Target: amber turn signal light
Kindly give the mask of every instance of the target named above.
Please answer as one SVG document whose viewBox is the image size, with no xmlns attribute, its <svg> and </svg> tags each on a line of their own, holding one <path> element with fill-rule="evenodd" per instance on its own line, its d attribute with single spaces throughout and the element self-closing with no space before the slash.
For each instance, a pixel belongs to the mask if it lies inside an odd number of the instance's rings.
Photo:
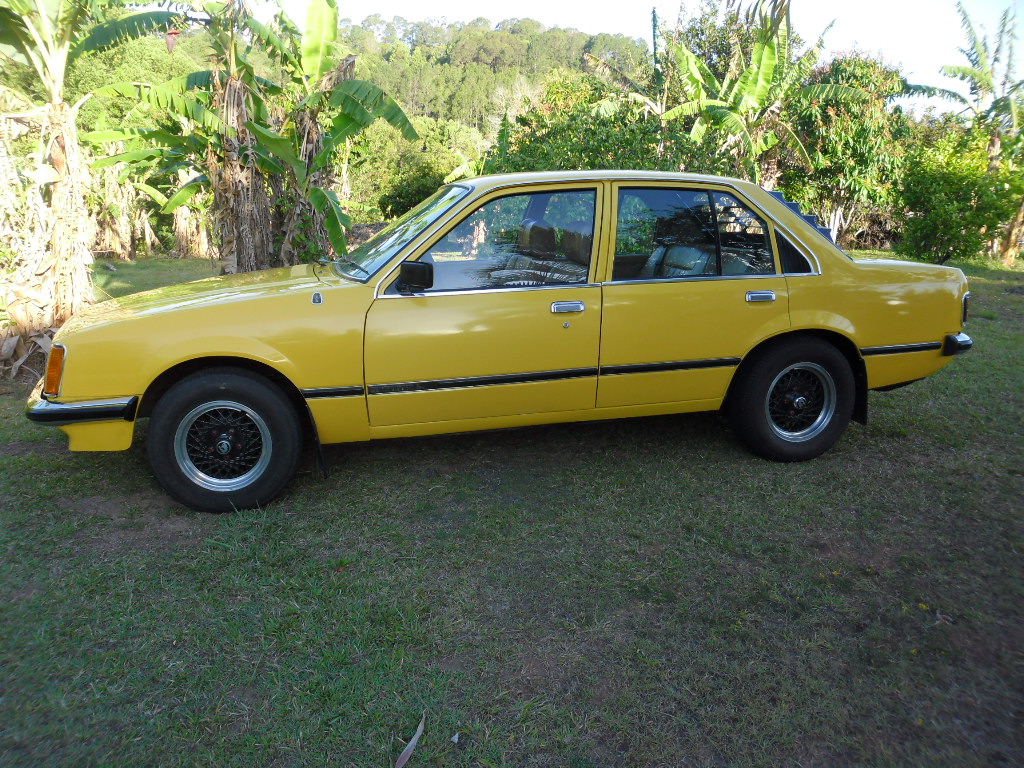
<svg viewBox="0 0 1024 768">
<path fill-rule="evenodd" d="M 64 364 L 65 354 L 65 349 L 63 345 L 55 344 L 51 348 L 47 364 L 45 383 L 43 393 L 48 396 L 57 396 L 59 393 Z"/>
</svg>

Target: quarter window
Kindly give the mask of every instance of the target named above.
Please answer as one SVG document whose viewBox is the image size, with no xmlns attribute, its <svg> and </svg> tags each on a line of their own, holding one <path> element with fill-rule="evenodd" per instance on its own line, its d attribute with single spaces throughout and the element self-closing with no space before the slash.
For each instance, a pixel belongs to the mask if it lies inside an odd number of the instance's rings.
<svg viewBox="0 0 1024 768">
<path fill-rule="evenodd" d="M 776 239 L 783 271 L 786 274 L 800 274 L 813 273 L 814 271 L 807 259 L 782 233 L 776 230 Z"/>
<path fill-rule="evenodd" d="M 731 194 L 714 191 L 665 188 L 623 188 L 619 194 L 618 220 L 613 280 L 640 280 L 719 276 L 775 274 L 775 267 L 767 227 L 763 220 Z"/>
<path fill-rule="evenodd" d="M 587 282 L 593 249 L 596 191 L 592 189 L 510 195 L 492 200 L 470 213 L 427 251 L 420 260 L 434 264 L 434 286 L 431 291 L 473 290 L 583 283 Z"/>
</svg>

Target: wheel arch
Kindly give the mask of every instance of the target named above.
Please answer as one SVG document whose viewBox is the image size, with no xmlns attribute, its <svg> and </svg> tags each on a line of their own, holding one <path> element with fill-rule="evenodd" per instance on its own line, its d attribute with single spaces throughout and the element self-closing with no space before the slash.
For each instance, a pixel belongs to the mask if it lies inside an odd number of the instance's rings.
<svg viewBox="0 0 1024 768">
<path fill-rule="evenodd" d="M 861 424 L 867 424 L 867 370 L 858 348 L 852 340 L 838 332 L 822 329 L 801 329 L 786 332 L 764 340 L 752 349 L 742 360 L 733 377 L 723 406 L 727 403 L 744 371 L 753 361 L 774 349 L 802 338 L 818 338 L 830 344 L 842 353 L 850 365 L 855 384 L 855 401 L 851 418 Z"/>
<path fill-rule="evenodd" d="M 248 358 L 225 356 L 214 356 L 197 358 L 181 362 L 163 372 L 150 383 L 142 397 L 136 418 L 148 417 L 157 403 L 176 383 L 193 374 L 210 368 L 221 367 L 235 368 L 253 373 L 269 381 L 279 388 L 293 406 L 305 433 L 317 440 L 316 426 L 305 400 L 296 386 L 288 377 L 267 364 Z"/>
</svg>

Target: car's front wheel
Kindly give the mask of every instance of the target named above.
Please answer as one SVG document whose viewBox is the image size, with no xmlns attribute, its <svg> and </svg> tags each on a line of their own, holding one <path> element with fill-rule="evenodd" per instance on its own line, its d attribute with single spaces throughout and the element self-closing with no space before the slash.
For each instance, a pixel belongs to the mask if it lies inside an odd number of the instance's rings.
<svg viewBox="0 0 1024 768">
<path fill-rule="evenodd" d="M 249 508 L 265 504 L 279 494 L 295 474 L 301 454 L 301 428 L 294 408 L 278 387 L 260 376 L 239 369 L 217 368 L 191 375 L 174 385 L 157 403 L 151 415 L 147 446 L 149 461 L 155 476 L 171 496 L 193 509 L 215 512 Z"/>
<path fill-rule="evenodd" d="M 755 355 L 742 369 L 728 400 L 727 413 L 734 430 L 754 452 L 772 460 L 790 462 L 812 459 L 822 454 L 835 444 L 850 420 L 855 400 L 855 384 L 850 365 L 843 354 L 831 344 L 817 338 L 805 338 L 775 346 Z"/>
</svg>

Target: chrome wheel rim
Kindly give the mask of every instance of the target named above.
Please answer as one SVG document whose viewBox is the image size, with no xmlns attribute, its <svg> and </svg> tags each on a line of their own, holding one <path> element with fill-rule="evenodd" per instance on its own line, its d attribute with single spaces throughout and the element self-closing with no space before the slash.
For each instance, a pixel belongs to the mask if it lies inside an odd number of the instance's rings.
<svg viewBox="0 0 1024 768">
<path fill-rule="evenodd" d="M 815 363 L 803 362 L 788 366 L 777 375 L 770 385 L 765 402 L 765 414 L 769 427 L 776 436 L 788 442 L 803 442 L 813 439 L 824 431 L 831 422 L 836 408 L 836 388 L 833 378 L 825 368 Z"/>
<path fill-rule="evenodd" d="M 268 426 L 261 416 L 246 405 L 232 401 L 214 401 L 198 405 L 179 422 L 174 439 L 174 453 L 178 466 L 190 481 L 205 489 L 222 492 L 239 490 L 248 486 L 263 474 L 270 462 L 272 451 L 272 440 Z"/>
</svg>

